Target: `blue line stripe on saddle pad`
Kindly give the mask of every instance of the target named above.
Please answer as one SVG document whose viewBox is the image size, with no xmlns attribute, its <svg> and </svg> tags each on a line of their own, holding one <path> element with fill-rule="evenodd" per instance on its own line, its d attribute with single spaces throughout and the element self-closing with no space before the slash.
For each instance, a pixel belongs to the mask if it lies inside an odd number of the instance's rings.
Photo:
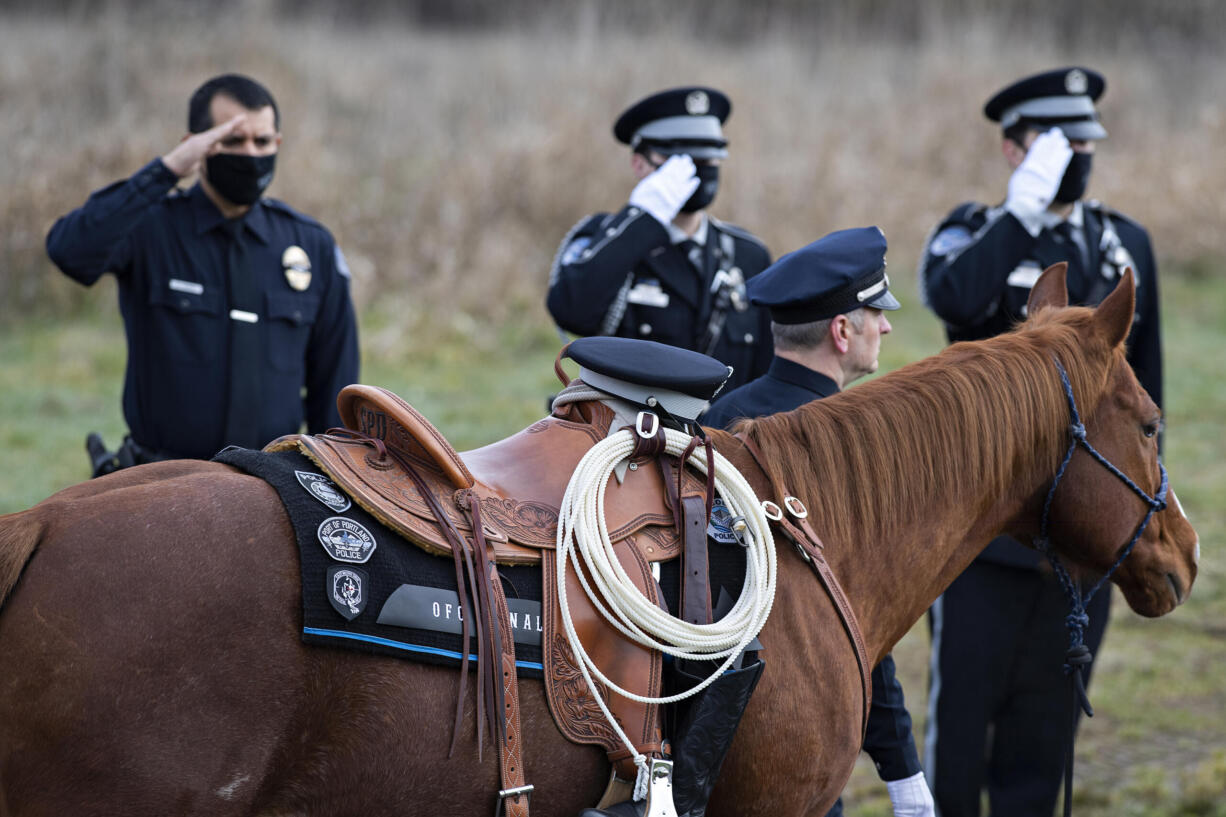
<svg viewBox="0 0 1226 817">
<path fill-rule="evenodd" d="M 384 638 L 348 632 L 308 627 L 303 627 L 303 633 L 310 635 L 346 639 L 366 642 L 407 651 L 451 658 L 459 660 L 464 656 L 461 652 L 404 643 Z M 543 671 L 543 663 L 517 660 L 516 664 L 517 668 Z M 479 656 L 470 653 L 469 657 L 472 662 L 476 662 Z"/>
</svg>

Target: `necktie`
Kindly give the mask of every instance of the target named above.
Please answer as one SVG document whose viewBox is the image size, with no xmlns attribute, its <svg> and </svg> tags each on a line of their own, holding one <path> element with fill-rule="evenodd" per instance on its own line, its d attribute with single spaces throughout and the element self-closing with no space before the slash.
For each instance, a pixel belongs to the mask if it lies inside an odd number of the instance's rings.
<svg viewBox="0 0 1226 817">
<path fill-rule="evenodd" d="M 703 247 L 692 239 L 685 239 L 677 244 L 678 247 L 696 270 L 703 273 Z"/>
<path fill-rule="evenodd" d="M 1070 246 L 1070 263 L 1076 261 L 1075 267 L 1082 272 L 1087 271 L 1089 266 L 1088 249 L 1086 245 L 1084 231 L 1075 227 L 1069 221 L 1061 221 L 1054 229 L 1060 240 Z"/>
<path fill-rule="evenodd" d="M 248 264 L 248 256 L 243 245 L 241 220 L 235 219 L 226 223 L 225 228 L 230 238 L 227 256 L 228 278 L 229 355 L 227 411 L 223 444 L 255 448 L 262 446 L 259 425 L 261 396 L 259 359 L 261 352 L 259 317 L 260 311 L 260 291 L 253 273 Z"/>
</svg>

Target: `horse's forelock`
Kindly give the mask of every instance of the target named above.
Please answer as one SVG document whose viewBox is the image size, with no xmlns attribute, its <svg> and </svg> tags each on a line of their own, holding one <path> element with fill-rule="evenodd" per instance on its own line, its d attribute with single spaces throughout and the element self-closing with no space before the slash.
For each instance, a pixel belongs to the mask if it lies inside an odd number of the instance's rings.
<svg viewBox="0 0 1226 817">
<path fill-rule="evenodd" d="M 1050 310 L 1016 332 L 981 341 L 956 344 L 937 355 L 833 397 L 810 403 L 794 411 L 752 421 L 743 428 L 762 449 L 772 482 L 796 493 L 810 508 L 820 533 L 833 540 L 850 541 L 852 535 L 893 539 L 892 532 L 922 519 L 934 496 L 951 499 L 972 514 L 983 510 L 968 503 L 1002 495 L 1019 476 L 1040 467 L 1054 472 L 1066 442 L 1069 411 L 1054 361 L 1058 358 L 1067 370 L 1083 412 L 1096 405 L 1107 385 L 1112 360 L 1123 353 L 1086 343 L 1089 309 Z"/>
</svg>

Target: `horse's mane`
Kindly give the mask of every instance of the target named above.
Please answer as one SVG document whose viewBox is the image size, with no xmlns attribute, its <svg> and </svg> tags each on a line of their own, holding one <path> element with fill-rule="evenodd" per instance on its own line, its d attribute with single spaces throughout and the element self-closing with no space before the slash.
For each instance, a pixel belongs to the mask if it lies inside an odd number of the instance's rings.
<svg viewBox="0 0 1226 817">
<path fill-rule="evenodd" d="M 749 436 L 762 450 L 772 484 L 793 491 L 809 508 L 816 530 L 828 541 L 853 542 L 853 534 L 887 542 L 921 518 L 937 496 L 976 516 L 985 509 L 968 504 L 1001 495 L 1013 481 L 1041 466 L 1055 472 L 1068 440 L 1069 409 L 1054 361 L 1059 358 L 1068 372 L 1081 412 L 1096 405 L 1106 387 L 1110 361 L 1123 355 L 1122 348 L 1085 348 L 1091 309 L 1043 309 L 1013 332 L 986 340 L 954 344 L 937 355 L 834 396 L 805 405 L 793 411 L 744 422 L 736 430 Z"/>
</svg>

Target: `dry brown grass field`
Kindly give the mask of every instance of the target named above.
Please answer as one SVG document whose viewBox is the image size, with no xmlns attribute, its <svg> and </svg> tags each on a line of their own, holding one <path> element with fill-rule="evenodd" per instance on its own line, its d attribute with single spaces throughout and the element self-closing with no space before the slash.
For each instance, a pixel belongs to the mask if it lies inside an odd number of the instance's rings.
<svg viewBox="0 0 1226 817">
<path fill-rule="evenodd" d="M 185 129 L 187 95 L 207 76 L 232 69 L 262 78 L 282 104 L 284 142 L 272 193 L 324 222 L 338 237 L 354 270 L 367 379 L 400 389 L 466 447 L 512 432 L 539 413 L 553 353 L 542 296 L 557 242 L 581 215 L 623 203 L 633 183 L 626 152 L 610 135 L 612 119 L 627 103 L 663 86 L 700 82 L 727 90 L 735 104 L 727 130 L 732 146 L 714 214 L 754 230 L 779 255 L 834 229 L 877 223 L 887 233 L 892 281 L 909 308 L 883 357 L 887 369 L 938 349 L 938 327 L 919 305 L 912 272 L 923 241 L 936 220 L 961 201 L 1002 199 L 1007 178 L 997 132 L 981 115 L 982 102 L 1000 85 L 1023 73 L 1074 63 L 1091 64 L 1110 79 L 1100 112 L 1112 138 L 1100 146 L 1090 191 L 1149 227 L 1168 283 L 1167 328 L 1190 367 L 1174 370 L 1168 460 L 1177 483 L 1182 464 L 1195 463 L 1201 481 L 1179 495 L 1219 535 L 1224 529 L 1221 415 L 1226 399 L 1219 349 L 1226 338 L 1226 287 L 1217 280 L 1226 255 L 1226 57 L 1219 53 L 1226 14 L 1210 0 L 1075 4 L 1028 0 L 996 14 L 976 0 L 843 2 L 827 18 L 784 0 L 762 5 L 712 2 L 726 17 L 715 28 L 689 25 L 681 12 L 653 26 L 649 3 L 618 4 L 541 2 L 542 14 L 501 13 L 496 25 L 427 27 L 381 2 L 359 3 L 360 20 L 318 1 L 306 13 L 271 1 L 211 3 L 59 3 L 55 14 L 34 4 L 0 5 L 0 440 L 10 473 L 0 478 L 0 510 L 13 510 L 46 494 L 28 475 L 62 456 L 52 488 L 84 476 L 83 423 L 117 433 L 122 345 L 111 282 L 86 291 L 59 275 L 46 259 L 42 240 L 55 218 L 175 144 Z M 1118 603 L 1092 694 L 1099 714 L 1083 728 L 1078 755 L 1078 815 L 1226 815 L 1225 571 L 1209 550 L 1192 603 L 1168 620 L 1141 622 Z M 924 718 L 926 639 L 921 626 L 899 646 L 899 664 L 917 722 Z M 866 762 L 853 779 L 848 815 L 888 815 L 888 801 Z M 465 402 L 492 402 L 484 376 L 520 401 L 498 421 L 465 414 Z M 1177 25 L 1154 27 L 1167 9 L 1186 12 Z M 501 8 L 473 0 L 464 8 Z"/>
</svg>

